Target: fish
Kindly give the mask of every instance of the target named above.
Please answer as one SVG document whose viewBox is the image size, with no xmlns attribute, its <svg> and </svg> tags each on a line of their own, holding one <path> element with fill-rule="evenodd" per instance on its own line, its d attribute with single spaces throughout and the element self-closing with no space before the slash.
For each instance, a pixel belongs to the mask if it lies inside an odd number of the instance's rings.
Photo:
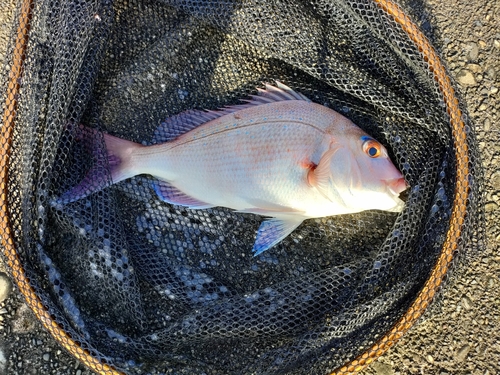
<svg viewBox="0 0 500 375">
<path fill-rule="evenodd" d="M 66 204 L 83 198 L 106 187 L 137 175 L 146 174 L 155 177 L 151 187 L 163 202 L 195 209 L 207 209 L 213 207 L 226 207 L 241 213 L 249 213 L 268 217 L 260 224 L 252 250 L 256 256 L 278 244 L 306 219 L 354 213 L 372 209 L 399 212 L 405 204 L 398 195 L 408 187 L 402 174 L 392 162 L 385 147 L 343 115 L 325 106 L 313 102 L 304 95 L 277 81 L 274 85 L 268 83 L 239 104 L 214 110 L 189 110 L 166 119 L 156 131 L 153 145 L 146 146 L 102 132 L 107 152 L 107 166 L 111 176 L 104 174 L 102 165 L 96 164 L 79 184 L 61 195 L 57 202 Z"/>
</svg>

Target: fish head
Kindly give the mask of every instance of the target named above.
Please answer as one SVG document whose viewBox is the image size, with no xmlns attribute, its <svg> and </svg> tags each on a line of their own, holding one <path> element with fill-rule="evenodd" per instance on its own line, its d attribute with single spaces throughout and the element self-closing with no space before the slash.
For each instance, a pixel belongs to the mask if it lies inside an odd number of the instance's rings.
<svg viewBox="0 0 500 375">
<path fill-rule="evenodd" d="M 402 174 L 395 166 L 389 157 L 387 150 L 382 144 L 364 132 L 360 128 L 356 127 L 346 132 L 343 140 L 337 140 L 333 146 L 338 148 L 331 156 L 330 167 L 332 186 L 335 190 L 334 194 L 338 196 L 350 212 L 357 212 L 370 209 L 377 209 L 398 212 L 402 210 L 404 203 L 399 197 L 400 193 L 406 190 L 408 186 Z"/>
</svg>

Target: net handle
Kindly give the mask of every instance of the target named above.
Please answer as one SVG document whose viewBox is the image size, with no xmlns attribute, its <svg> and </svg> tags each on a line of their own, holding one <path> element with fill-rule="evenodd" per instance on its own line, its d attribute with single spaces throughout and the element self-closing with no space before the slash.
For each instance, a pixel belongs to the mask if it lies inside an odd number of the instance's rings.
<svg viewBox="0 0 500 375">
<path fill-rule="evenodd" d="M 32 16 L 33 0 L 24 0 L 21 5 L 21 9 L 16 32 L 12 64 L 9 72 L 5 104 L 0 134 L 0 234 L 3 254 L 11 271 L 11 274 L 28 305 L 42 324 L 58 342 L 76 358 L 97 373 L 105 375 L 125 375 L 106 364 L 102 363 L 76 342 L 57 324 L 31 286 L 14 246 L 7 202 L 8 190 L 8 164 L 11 152 L 12 136 L 18 104 L 18 98 L 20 90 L 20 81 L 22 77 L 24 60 L 28 42 L 28 35 Z"/>
<path fill-rule="evenodd" d="M 456 163 L 456 181 L 450 224 L 442 250 L 429 278 L 426 282 L 414 301 L 405 313 L 387 333 L 363 353 L 334 372 L 330 375 L 344 375 L 358 373 L 381 356 L 401 338 L 415 323 L 422 315 L 437 293 L 451 264 L 457 249 L 466 214 L 466 201 L 469 184 L 467 177 L 469 173 L 467 135 L 458 100 L 446 71 L 437 54 L 425 36 L 403 11 L 399 6 L 390 0 L 373 0 L 377 5 L 397 22 L 418 48 L 438 84 L 444 98 L 451 125 L 452 139 L 454 144 Z"/>
</svg>

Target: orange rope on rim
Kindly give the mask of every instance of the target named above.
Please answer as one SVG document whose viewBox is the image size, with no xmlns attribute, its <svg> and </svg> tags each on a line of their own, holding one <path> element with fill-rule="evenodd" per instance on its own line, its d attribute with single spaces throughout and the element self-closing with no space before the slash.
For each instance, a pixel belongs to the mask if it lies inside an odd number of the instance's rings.
<svg viewBox="0 0 500 375">
<path fill-rule="evenodd" d="M 105 363 L 101 363 L 72 339 L 52 318 L 30 285 L 20 260 L 15 249 L 8 213 L 7 191 L 8 183 L 8 166 L 11 144 L 11 138 L 14 126 L 17 107 L 17 99 L 20 88 L 19 80 L 21 79 L 24 59 L 27 46 L 32 6 L 32 0 L 23 0 L 13 55 L 13 61 L 11 66 L 7 88 L 7 95 L 0 133 L 0 144 L 2 148 L 0 155 L 0 234 L 3 251 L 9 267 L 16 282 L 27 303 L 38 319 L 54 338 L 76 358 L 93 370 L 104 375 L 123 375 Z"/>
<path fill-rule="evenodd" d="M 362 370 L 382 355 L 402 337 L 414 324 L 421 316 L 435 296 L 450 266 L 460 236 L 466 213 L 466 199 L 469 186 L 467 176 L 469 172 L 468 161 L 468 150 L 465 127 L 459 105 L 449 78 L 435 51 L 427 39 L 418 28 L 406 15 L 401 8 L 390 0 L 373 0 L 399 24 L 417 46 L 429 66 L 429 70 L 434 73 L 434 78 L 442 92 L 450 119 L 452 135 L 454 141 L 457 172 L 454 202 L 450 220 L 450 226 L 440 255 L 429 278 L 415 300 L 397 324 L 376 343 L 355 359 L 335 371 L 332 375 L 352 374 Z"/>
</svg>

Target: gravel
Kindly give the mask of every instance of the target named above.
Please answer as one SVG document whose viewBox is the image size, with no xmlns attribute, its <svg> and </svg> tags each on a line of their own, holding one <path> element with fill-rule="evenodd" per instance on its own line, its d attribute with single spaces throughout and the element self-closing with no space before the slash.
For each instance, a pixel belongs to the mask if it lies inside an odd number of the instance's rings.
<svg viewBox="0 0 500 375">
<path fill-rule="evenodd" d="M 453 273 L 439 297 L 417 325 L 394 347 L 362 374 L 383 375 L 420 374 L 455 375 L 487 375 L 500 374 L 500 258 L 498 250 L 500 239 L 500 213 L 498 209 L 500 202 L 500 126 L 499 122 L 500 110 L 499 92 L 500 81 L 500 2 L 484 0 L 418 0 L 409 3 L 424 6 L 429 19 L 422 20 L 422 26 L 428 33 L 448 67 L 451 77 L 456 80 L 460 95 L 467 105 L 478 135 L 485 171 L 486 233 L 488 242 L 486 248 L 477 254 L 468 254 L 464 261 Z M 93 374 L 61 348 L 34 317 L 17 290 L 11 288 L 11 284 L 5 274 L 5 267 L 0 261 L 0 374 L 54 374 L 89 375 Z M 0 2 L 0 64 L 2 64 L 7 43 L 5 35 L 7 21 L 12 15 L 12 5 L 15 0 Z"/>
</svg>

